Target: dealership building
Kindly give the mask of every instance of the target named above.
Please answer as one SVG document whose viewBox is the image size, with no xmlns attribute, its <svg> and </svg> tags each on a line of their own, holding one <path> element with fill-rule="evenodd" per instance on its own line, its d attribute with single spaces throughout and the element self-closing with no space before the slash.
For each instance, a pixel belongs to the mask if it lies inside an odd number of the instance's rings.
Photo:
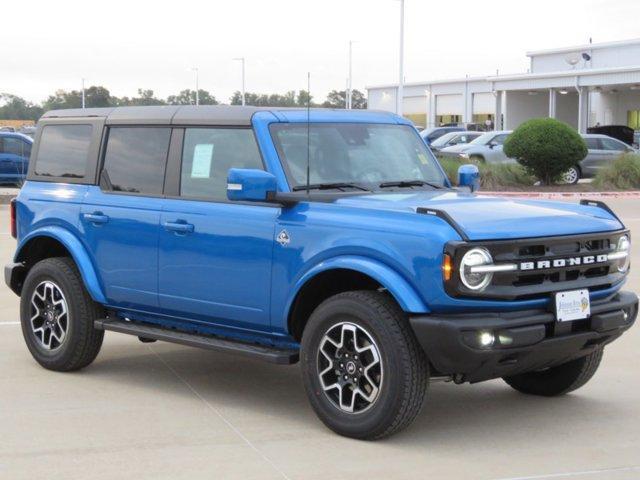
<svg viewBox="0 0 640 480">
<path fill-rule="evenodd" d="M 428 127 L 455 122 L 486 123 L 488 118 L 496 129 L 513 129 L 530 118 L 551 117 L 563 121 L 584 133 L 588 127 L 598 125 L 625 125 L 640 130 L 640 39 L 606 43 L 594 43 L 578 46 L 526 52 L 531 68 L 525 73 L 407 83 L 403 86 L 402 113 L 417 125 Z M 396 112 L 397 84 L 367 87 L 369 108 Z"/>
</svg>

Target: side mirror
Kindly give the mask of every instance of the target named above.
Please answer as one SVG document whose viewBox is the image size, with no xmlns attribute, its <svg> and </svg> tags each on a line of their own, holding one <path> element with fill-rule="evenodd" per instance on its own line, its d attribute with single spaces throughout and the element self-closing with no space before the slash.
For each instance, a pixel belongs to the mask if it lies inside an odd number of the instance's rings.
<svg viewBox="0 0 640 480">
<path fill-rule="evenodd" d="M 467 187 L 473 192 L 479 190 L 480 184 L 480 175 L 479 170 L 477 166 L 472 164 L 466 164 L 460 166 L 458 170 L 458 185 L 461 187 Z"/>
<path fill-rule="evenodd" d="M 274 196 L 277 190 L 277 185 L 276 176 L 262 170 L 233 168 L 228 171 L 227 182 L 227 198 L 232 201 L 253 201 L 262 202 L 269 201 L 272 196 Z"/>
</svg>

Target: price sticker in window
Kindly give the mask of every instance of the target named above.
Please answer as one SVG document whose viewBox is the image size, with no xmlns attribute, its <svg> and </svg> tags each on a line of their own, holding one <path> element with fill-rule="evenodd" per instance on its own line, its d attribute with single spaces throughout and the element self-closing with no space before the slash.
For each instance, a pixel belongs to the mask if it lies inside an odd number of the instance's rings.
<svg viewBox="0 0 640 480">
<path fill-rule="evenodd" d="M 197 144 L 194 149 L 191 172 L 191 178 L 210 178 L 212 161 L 214 148 L 214 144 Z"/>
</svg>

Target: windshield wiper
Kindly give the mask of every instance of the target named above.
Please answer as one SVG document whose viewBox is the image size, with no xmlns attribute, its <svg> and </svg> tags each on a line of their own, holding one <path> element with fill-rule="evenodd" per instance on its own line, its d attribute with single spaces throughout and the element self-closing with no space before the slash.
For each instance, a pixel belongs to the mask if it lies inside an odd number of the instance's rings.
<svg viewBox="0 0 640 480">
<path fill-rule="evenodd" d="M 355 183 L 343 182 L 335 182 L 333 183 L 319 183 L 307 185 L 302 185 L 294 186 L 292 190 L 295 191 L 300 191 L 307 190 L 308 187 L 311 190 L 319 190 L 340 189 L 351 188 L 360 190 L 365 191 L 370 191 L 370 190 L 362 186 Z"/>
<path fill-rule="evenodd" d="M 396 181 L 384 182 L 379 184 L 379 188 L 383 188 L 398 187 L 402 188 L 418 186 L 429 186 L 436 189 L 441 189 L 446 188 L 442 185 L 421 180 L 402 180 L 400 181 Z"/>
</svg>

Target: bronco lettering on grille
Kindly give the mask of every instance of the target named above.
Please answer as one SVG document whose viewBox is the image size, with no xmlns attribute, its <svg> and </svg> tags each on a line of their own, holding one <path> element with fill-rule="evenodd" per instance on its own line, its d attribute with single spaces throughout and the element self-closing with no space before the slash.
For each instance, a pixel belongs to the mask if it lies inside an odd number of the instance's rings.
<svg viewBox="0 0 640 480">
<path fill-rule="evenodd" d="M 572 267 L 586 265 L 605 263 L 608 261 L 608 254 L 600 254 L 598 255 L 591 255 L 579 257 L 572 257 L 549 260 L 540 260 L 536 261 L 520 262 L 519 266 L 519 270 L 524 271 L 539 270 L 543 269 Z"/>
</svg>

